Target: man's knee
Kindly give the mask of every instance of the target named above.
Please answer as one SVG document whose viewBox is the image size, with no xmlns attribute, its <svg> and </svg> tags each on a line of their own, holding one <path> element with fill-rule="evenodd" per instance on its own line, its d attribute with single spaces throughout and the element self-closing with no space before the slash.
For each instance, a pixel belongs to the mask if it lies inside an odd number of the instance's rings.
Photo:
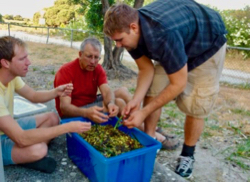
<svg viewBox="0 0 250 182">
<path fill-rule="evenodd" d="M 50 126 L 55 126 L 59 124 L 59 118 L 57 114 L 53 112 L 51 112 L 47 113 L 47 115 L 48 121 Z"/>
<path fill-rule="evenodd" d="M 119 98 L 117 98 L 115 99 L 115 103 L 119 108 L 119 114 L 121 112 L 124 107 L 125 107 L 126 103 L 123 99 Z"/>
<path fill-rule="evenodd" d="M 131 97 L 130 96 L 129 90 L 125 87 L 121 87 L 119 88 L 114 91 L 116 99 L 117 98 L 123 98 L 123 99 L 127 97 Z"/>
<path fill-rule="evenodd" d="M 43 142 L 44 143 L 41 143 L 35 144 L 29 147 L 27 154 L 31 156 L 29 157 L 35 160 L 38 160 L 43 158 L 43 157 L 47 155 L 48 149 L 48 148 L 47 144 Z"/>
</svg>

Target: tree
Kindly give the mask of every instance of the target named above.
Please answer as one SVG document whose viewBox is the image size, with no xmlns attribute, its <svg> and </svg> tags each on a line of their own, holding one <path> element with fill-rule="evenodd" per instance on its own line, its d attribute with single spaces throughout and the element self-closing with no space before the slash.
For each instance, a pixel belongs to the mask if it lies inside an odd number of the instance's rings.
<svg viewBox="0 0 250 182">
<path fill-rule="evenodd" d="M 39 19 L 41 18 L 41 14 L 38 12 L 36 12 L 33 16 L 33 21 L 34 25 L 38 25 L 39 23 Z"/>
<path fill-rule="evenodd" d="M 13 20 L 13 15 L 10 15 L 6 14 L 6 16 L 5 14 L 3 18 L 7 20 Z"/>
<path fill-rule="evenodd" d="M 0 22 L 4 22 L 3 19 L 3 17 L 0 13 Z"/>
<path fill-rule="evenodd" d="M 19 15 L 17 15 L 13 17 L 15 19 L 13 20 L 23 21 L 23 18 Z"/>
<path fill-rule="evenodd" d="M 39 18 L 44 18 L 47 26 L 56 27 L 63 25 L 68 24 L 70 20 L 74 19 L 76 16 L 78 8 L 79 10 L 79 5 L 77 5 L 73 4 L 71 0 L 57 0 L 54 2 L 54 6 L 48 8 L 44 8 L 45 13 L 43 14 L 45 15 L 41 15 L 40 12 L 36 12 L 33 17 L 33 22 L 36 24 L 38 24 L 39 20 Z"/>
<path fill-rule="evenodd" d="M 112 40 L 108 37 L 105 34 L 104 37 L 104 46 L 105 54 L 104 59 L 103 66 L 106 71 L 109 78 L 110 79 L 118 78 L 120 79 L 124 79 L 131 78 L 137 74 L 132 70 L 128 68 L 121 63 L 121 55 L 123 54 L 124 50 L 124 48 L 120 48 L 114 47 L 114 49 L 112 49 Z M 102 8 L 103 16 L 104 16 L 110 5 L 108 1 L 109 0 L 101 0 L 102 2 Z M 138 8 L 142 6 L 144 1 L 145 0 L 135 0 L 134 3 L 134 8 Z"/>
</svg>

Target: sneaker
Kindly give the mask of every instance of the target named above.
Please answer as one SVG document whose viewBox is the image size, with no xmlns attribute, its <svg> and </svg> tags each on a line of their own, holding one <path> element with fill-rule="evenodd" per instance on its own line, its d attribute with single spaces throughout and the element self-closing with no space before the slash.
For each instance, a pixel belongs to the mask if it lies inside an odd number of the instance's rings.
<svg viewBox="0 0 250 182">
<path fill-rule="evenodd" d="M 183 157 L 185 156 L 179 156 L 178 160 L 178 164 L 175 170 L 175 174 L 176 173 L 181 176 L 185 178 L 190 178 L 192 175 L 193 165 L 195 161 L 194 157 L 192 156 Z"/>
<path fill-rule="evenodd" d="M 45 157 L 37 161 L 29 163 L 21 164 L 20 165 L 20 166 L 31 169 L 39 171 L 46 173 L 51 173 L 55 170 L 56 166 L 56 162 L 53 158 L 49 157 Z"/>
</svg>

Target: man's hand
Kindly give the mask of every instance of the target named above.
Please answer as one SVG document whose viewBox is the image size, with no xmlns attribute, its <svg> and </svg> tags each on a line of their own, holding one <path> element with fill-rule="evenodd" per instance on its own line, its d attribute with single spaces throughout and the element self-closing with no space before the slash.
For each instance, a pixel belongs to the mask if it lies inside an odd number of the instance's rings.
<svg viewBox="0 0 250 182">
<path fill-rule="evenodd" d="M 117 116 L 117 115 L 119 111 L 118 105 L 117 107 L 114 103 L 109 103 L 108 106 L 109 117 L 112 117 Z"/>
<path fill-rule="evenodd" d="M 70 132 L 82 133 L 90 130 L 91 128 L 91 124 L 90 122 L 86 122 L 77 121 L 68 123 L 67 122 L 68 126 L 69 124 Z"/>
<path fill-rule="evenodd" d="M 146 116 L 143 112 L 142 110 L 139 110 L 135 111 L 132 113 L 131 114 L 128 118 L 123 121 L 123 125 L 127 126 L 129 128 L 137 127 L 141 126 L 144 121 L 146 117 Z"/>
<path fill-rule="evenodd" d="M 61 85 L 56 88 L 56 92 L 58 96 L 60 96 L 64 97 L 65 96 L 69 96 L 72 92 L 73 88 L 73 84 L 72 83 L 68 83 L 70 84 Z"/>
<path fill-rule="evenodd" d="M 83 117 L 86 117 L 93 121 L 97 123 L 100 123 L 107 122 L 109 118 L 109 116 L 105 115 L 103 112 L 104 108 L 103 107 L 93 106 L 94 107 L 87 108 L 86 113 L 87 114 Z"/>
<path fill-rule="evenodd" d="M 133 100 L 132 100 L 129 102 L 128 103 L 123 110 L 122 113 L 123 118 L 125 119 L 129 117 L 129 115 L 136 111 L 140 109 L 140 103 L 137 102 Z"/>
</svg>

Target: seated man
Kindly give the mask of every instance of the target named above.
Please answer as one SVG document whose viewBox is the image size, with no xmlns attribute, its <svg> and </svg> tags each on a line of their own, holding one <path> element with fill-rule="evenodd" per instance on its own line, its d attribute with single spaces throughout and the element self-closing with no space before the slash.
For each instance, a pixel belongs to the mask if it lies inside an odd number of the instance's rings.
<svg viewBox="0 0 250 182">
<path fill-rule="evenodd" d="M 58 96 L 62 97 L 71 94 L 73 88 L 71 83 L 63 85 L 49 91 L 35 91 L 22 81 L 21 77 L 27 76 L 28 68 L 31 63 L 28 57 L 25 43 L 21 40 L 10 36 L 0 37 L 0 128 L 2 151 L 3 161 L 4 165 L 15 164 L 21 164 L 22 166 L 49 173 L 53 172 L 56 167 L 56 161 L 50 157 L 46 157 L 48 151 L 48 147 L 47 145 L 50 140 L 62 134 L 70 132 L 76 132 L 81 133 L 87 131 L 91 128 L 91 124 L 82 122 L 73 122 L 57 126 L 59 122 L 59 118 L 56 114 L 51 112 L 28 117 L 19 119 L 17 121 L 13 119 L 13 100 L 15 92 L 33 103 L 39 103 L 46 102 Z"/>
<path fill-rule="evenodd" d="M 101 54 L 102 46 L 100 42 L 95 38 L 87 38 L 81 44 L 79 53 L 79 57 L 72 61 L 63 65 L 58 71 L 55 76 L 54 87 L 69 83 L 73 83 L 74 89 L 70 96 L 56 98 L 56 108 L 61 118 L 81 116 L 89 119 L 97 123 L 100 123 L 108 121 L 109 117 L 113 117 L 119 114 L 131 97 L 127 89 L 123 87 L 118 89 L 113 93 L 107 82 L 107 79 L 105 71 L 99 63 Z M 101 94 L 97 95 L 98 88 Z M 105 116 L 104 112 L 108 112 L 109 114 Z"/>
<path fill-rule="evenodd" d="M 101 65 L 98 63 L 100 59 L 102 46 L 98 40 L 94 38 L 87 38 L 81 43 L 79 54 L 79 58 L 67 63 L 60 68 L 55 77 L 54 86 L 56 87 L 62 84 L 73 83 L 74 87 L 71 96 L 56 98 L 56 107 L 59 114 L 62 118 L 69 117 L 73 117 L 80 116 L 88 118 L 95 122 L 100 123 L 107 121 L 109 117 L 114 116 L 117 114 L 118 110 L 117 105 L 119 108 L 119 115 L 126 103 L 133 99 L 132 98 L 127 89 L 123 87 L 114 91 L 114 96 L 111 90 L 107 83 L 107 80 L 105 72 Z M 179 143 L 178 139 L 168 135 L 160 130 L 161 133 L 156 132 L 156 137 L 162 144 L 162 148 L 170 150 L 178 148 Z M 101 96 L 96 95 L 98 88 L 100 88 Z M 103 110 L 105 112 L 110 112 L 109 116 L 103 114 Z M 143 126 L 138 128 L 144 131 Z"/>
</svg>

